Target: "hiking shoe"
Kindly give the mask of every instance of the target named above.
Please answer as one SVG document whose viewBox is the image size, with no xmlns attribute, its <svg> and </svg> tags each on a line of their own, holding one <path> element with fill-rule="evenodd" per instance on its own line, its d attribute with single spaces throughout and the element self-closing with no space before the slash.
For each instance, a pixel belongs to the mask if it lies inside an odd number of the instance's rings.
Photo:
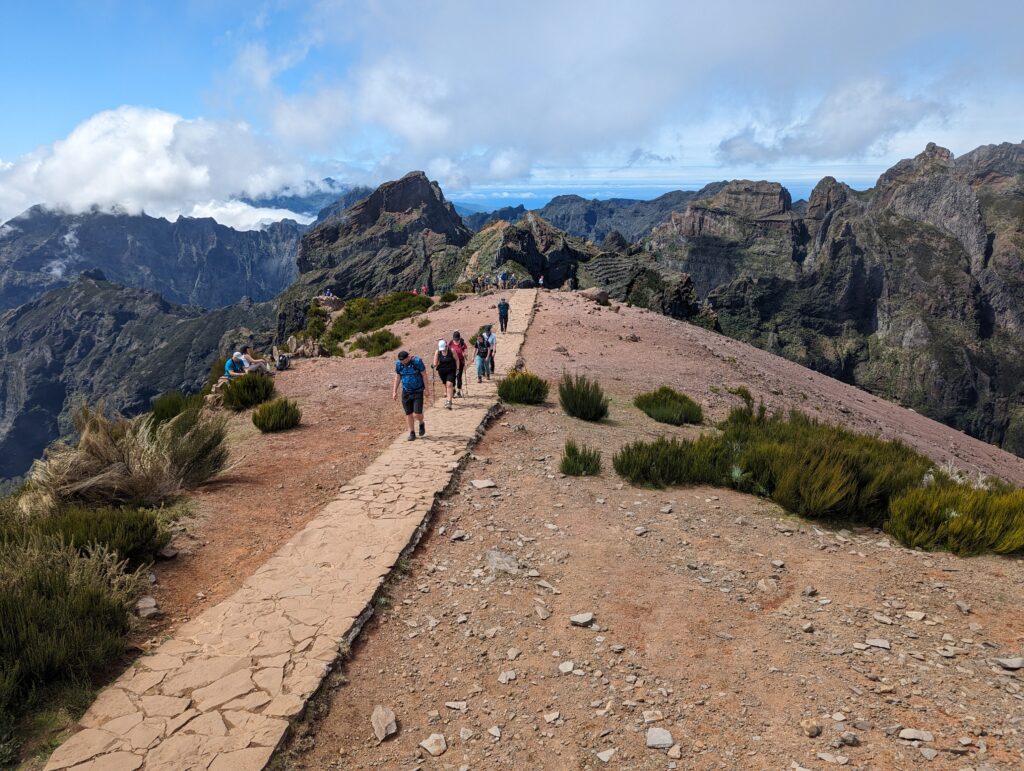
<svg viewBox="0 0 1024 771">
<path fill-rule="evenodd" d="M 416 436 L 415 432 L 410 431 L 408 438 L 408 441 L 412 441 L 416 440 Z"/>
<path fill-rule="evenodd" d="M 446 407 L 448 410 L 452 410 L 452 400 L 451 402 L 450 400 L 446 402 Z"/>
<path fill-rule="evenodd" d="M 422 436 L 425 434 L 425 423 L 421 422 L 419 426 L 419 435 Z"/>
</svg>

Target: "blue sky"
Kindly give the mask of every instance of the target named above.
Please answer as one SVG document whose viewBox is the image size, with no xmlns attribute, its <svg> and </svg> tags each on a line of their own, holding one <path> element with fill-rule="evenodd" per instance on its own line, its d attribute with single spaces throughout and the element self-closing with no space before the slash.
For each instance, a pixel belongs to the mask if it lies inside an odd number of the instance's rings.
<svg viewBox="0 0 1024 771">
<path fill-rule="evenodd" d="M 1023 140 L 1024 4 L 1014 0 L 978 0 L 968 8 L 947 0 L 826 4 L 809 12 L 806 4 L 734 0 L 711 5 L 662 0 L 635 3 L 571 0 L 496 5 L 465 0 L 374 0 L 130 2 L 70 1 L 7 4 L 0 27 L 0 84 L 5 116 L 0 125 L 0 222 L 38 201 L 77 210 L 95 204 L 163 214 L 209 214 L 236 225 L 277 215 L 246 210 L 236 199 L 331 176 L 370 185 L 420 167 L 439 180 L 450 197 L 486 205 L 537 204 L 558 192 L 642 197 L 725 178 L 777 179 L 801 197 L 826 173 L 865 188 L 890 164 L 935 140 L 960 154 L 982 143 Z"/>
</svg>

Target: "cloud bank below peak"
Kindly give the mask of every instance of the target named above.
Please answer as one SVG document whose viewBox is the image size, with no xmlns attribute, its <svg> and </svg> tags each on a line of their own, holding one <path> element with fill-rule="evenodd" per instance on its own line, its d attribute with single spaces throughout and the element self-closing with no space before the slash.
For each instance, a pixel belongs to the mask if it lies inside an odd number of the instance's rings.
<svg viewBox="0 0 1024 771">
<path fill-rule="evenodd" d="M 37 203 L 76 213 L 96 207 L 174 219 L 178 216 L 212 216 L 221 223 L 242 229 L 255 229 L 268 222 L 290 217 L 303 221 L 308 219 L 287 211 L 251 205 L 238 200 L 242 196 L 258 199 L 286 187 L 301 185 L 310 176 L 305 163 L 283 154 L 273 143 L 259 136 L 246 123 L 187 118 L 157 109 L 127 106 L 98 113 L 77 126 L 67 137 L 40 148 L 12 162 L 0 163 L 0 222 L 11 219 Z"/>
</svg>

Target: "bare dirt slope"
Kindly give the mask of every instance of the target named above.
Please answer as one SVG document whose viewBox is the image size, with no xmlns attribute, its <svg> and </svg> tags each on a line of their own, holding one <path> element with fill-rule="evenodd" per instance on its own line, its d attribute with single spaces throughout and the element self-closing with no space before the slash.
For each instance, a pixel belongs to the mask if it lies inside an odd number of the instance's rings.
<svg viewBox="0 0 1024 771">
<path fill-rule="evenodd" d="M 936 458 L 1021 481 L 1022 461 L 925 419 L 736 342 L 636 309 L 598 310 L 574 295 L 546 294 L 524 348 L 527 366 L 554 379 L 563 368 L 596 374 L 613 396 L 610 420 L 595 426 L 566 417 L 557 406 L 512 408 L 483 438 L 455 493 L 440 505 L 434 525 L 352 654 L 278 763 L 279 768 L 417 768 L 459 769 L 692 768 L 1019 768 L 1024 758 L 1024 678 L 994 660 L 1024 654 L 1024 560 L 987 557 L 968 560 L 904 550 L 877 530 L 835 531 L 790 517 L 770 503 L 726 490 L 691 488 L 656 492 L 624 486 L 609 467 L 614 449 L 635 438 L 698 432 L 655 424 L 628 403 L 635 392 L 666 383 L 694 395 L 716 419 L 737 402 L 723 388 L 744 385 L 774 407 L 794 406 L 863 429 L 901 437 Z M 556 472 L 562 445 L 569 436 L 602 448 L 605 467 L 598 478 L 563 478 Z M 376 704 L 394 708 L 400 731 L 382 744 L 374 738 L 369 718 Z M 419 745 L 434 733 L 443 735 L 448 749 L 436 758 Z M 487 554 L 499 550 L 518 572 L 509 575 Z M 590 626 L 573 626 L 570 615 L 593 613 Z M 494 488 L 476 489 L 471 480 L 493 479 Z"/>
<path fill-rule="evenodd" d="M 404 423 L 400 407 L 390 399 L 395 351 L 376 358 L 330 358 L 294 360 L 293 368 L 275 376 L 279 394 L 296 400 L 303 412 L 302 424 L 296 430 L 262 436 L 252 424 L 250 412 L 231 417 L 231 469 L 197 491 L 193 497 L 197 516 L 186 521 L 172 544 L 181 551 L 177 559 L 156 565 L 157 583 L 153 592 L 166 617 L 149 631 L 156 632 L 168 624 L 185 620 L 202 607 L 223 599 L 320 510 L 348 480 L 357 475 L 402 431 Z M 450 307 L 431 311 L 388 327 L 403 339 L 402 346 L 430 363 L 436 340 L 460 328 L 467 338 L 485 323 L 496 323 L 496 295 L 468 298 Z"/>
</svg>

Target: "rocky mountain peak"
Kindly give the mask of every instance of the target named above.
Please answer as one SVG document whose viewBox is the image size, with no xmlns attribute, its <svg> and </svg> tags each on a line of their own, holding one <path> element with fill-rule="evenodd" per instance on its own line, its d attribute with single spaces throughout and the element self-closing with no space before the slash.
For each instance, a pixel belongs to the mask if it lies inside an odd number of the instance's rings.
<svg viewBox="0 0 1024 771">
<path fill-rule="evenodd" d="M 828 176 L 818 182 L 812 192 L 807 205 L 806 218 L 814 220 L 820 220 L 846 202 L 852 190 L 846 184 L 838 182 L 834 177 Z"/>
<path fill-rule="evenodd" d="M 709 199 L 695 201 L 690 205 L 695 208 L 699 207 L 708 208 L 751 219 L 760 219 L 787 214 L 791 209 L 791 197 L 787 189 L 779 183 L 763 181 L 735 180 L 727 183 Z"/>
</svg>

